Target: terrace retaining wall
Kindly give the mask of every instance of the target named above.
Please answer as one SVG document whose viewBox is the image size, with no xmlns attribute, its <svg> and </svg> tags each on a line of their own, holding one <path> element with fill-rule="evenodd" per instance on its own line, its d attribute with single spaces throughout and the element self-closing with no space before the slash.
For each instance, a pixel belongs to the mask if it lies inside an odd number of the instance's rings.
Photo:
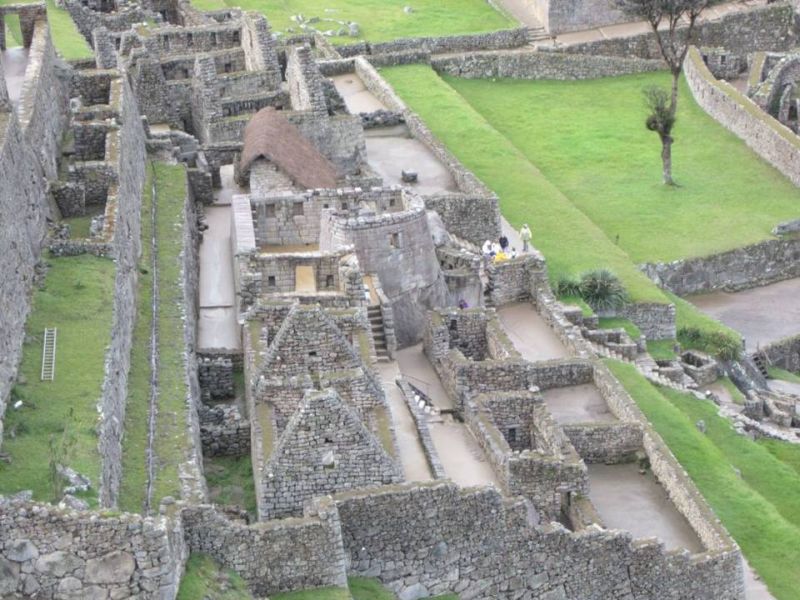
<svg viewBox="0 0 800 600">
<path fill-rule="evenodd" d="M 711 73 L 703 61 L 698 48 L 691 48 L 686 59 L 684 69 L 686 80 L 697 102 L 707 113 L 740 138 L 755 152 L 792 181 L 795 185 L 800 186 L 800 137 L 763 110 L 755 103 L 726 82 L 717 80 Z"/>
<path fill-rule="evenodd" d="M 520 50 L 473 53 L 431 58 L 431 65 L 437 72 L 468 79 L 483 78 L 546 79 L 564 80 L 591 79 L 602 77 L 617 76 L 663 69 L 663 63 L 658 60 L 587 55 L 579 55 L 556 52 L 541 52 L 530 49 Z"/>
<path fill-rule="evenodd" d="M 721 253 L 704 257 L 686 259 L 665 263 L 653 263 L 640 265 L 640 269 L 659 285 L 669 289 L 680 296 L 717 290 L 736 291 L 760 286 L 800 276 L 800 239 L 785 239 L 783 240 L 770 240 Z"/>
</svg>

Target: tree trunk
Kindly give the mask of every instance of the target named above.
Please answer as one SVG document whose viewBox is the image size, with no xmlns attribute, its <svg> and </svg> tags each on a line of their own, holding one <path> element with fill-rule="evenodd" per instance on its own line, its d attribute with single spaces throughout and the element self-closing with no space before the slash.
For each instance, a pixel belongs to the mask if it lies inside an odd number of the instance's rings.
<svg viewBox="0 0 800 600">
<path fill-rule="evenodd" d="M 662 149 L 661 155 L 662 159 L 663 175 L 663 181 L 665 185 L 674 185 L 672 175 L 671 146 L 673 142 L 673 138 L 668 135 L 661 135 Z"/>
<path fill-rule="evenodd" d="M 671 114 L 674 118 L 677 110 L 678 94 L 678 88 L 681 72 L 681 68 L 672 72 L 671 98 L 670 109 Z"/>
</svg>

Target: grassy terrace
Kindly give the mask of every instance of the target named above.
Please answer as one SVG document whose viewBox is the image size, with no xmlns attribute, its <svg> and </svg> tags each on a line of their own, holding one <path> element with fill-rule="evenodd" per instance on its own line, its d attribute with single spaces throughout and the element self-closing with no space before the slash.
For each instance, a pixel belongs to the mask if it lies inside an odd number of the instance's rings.
<svg viewBox="0 0 800 600">
<path fill-rule="evenodd" d="M 157 507 L 163 496 L 180 496 L 178 465 L 185 459 L 186 437 L 186 388 L 184 372 L 183 295 L 181 284 L 180 254 L 182 250 L 183 211 L 185 195 L 186 176 L 184 167 L 155 163 L 156 193 L 156 224 L 158 243 L 158 280 L 160 296 L 157 315 L 159 336 L 158 355 L 158 406 L 154 446 L 156 461 L 151 507 Z M 152 274 L 150 270 L 150 240 L 153 224 L 150 218 L 152 172 L 149 168 L 143 199 L 143 256 L 141 264 L 138 305 L 138 318 L 134 335 L 128 406 L 123 444 L 123 477 L 120 496 L 120 509 L 139 513 L 144 505 L 147 481 L 146 456 L 151 372 L 149 347 L 151 326 Z"/>
<path fill-rule="evenodd" d="M 668 86 L 669 74 L 663 72 L 579 81 L 472 80 L 446 77 L 445 81 L 533 163 L 563 193 L 630 256 L 634 263 L 667 261 L 716 253 L 772 238 L 771 229 L 779 222 L 800 217 L 800 191 L 785 177 L 750 150 L 742 141 L 719 125 L 694 100 L 684 81 L 681 87 L 678 117 L 674 135 L 674 173 L 680 188 L 670 188 L 660 183 L 660 144 L 656 135 L 644 127 L 646 112 L 641 89 L 651 85 Z"/>
<path fill-rule="evenodd" d="M 112 261 L 87 255 L 52 259 L 43 287 L 35 292 L 32 312 L 27 323 L 20 374 L 21 383 L 16 386 L 5 420 L 5 435 L 3 450 L 11 459 L 10 465 L 0 460 L 0 494 L 30 489 L 37 500 L 54 501 L 49 470 L 51 437 L 61 441 L 65 432 L 75 440 L 71 455 L 64 461 L 80 473 L 89 477 L 95 486 L 89 499 L 96 498 L 100 461 L 97 445 L 96 427 L 98 422 L 97 403 L 100 397 L 104 373 L 105 350 L 110 338 L 115 267 Z M 47 327 L 57 327 L 57 346 L 54 382 L 40 382 L 43 330 Z M 24 402 L 19 411 L 10 407 L 18 398 Z"/>
<path fill-rule="evenodd" d="M 353 43 L 363 39 L 373 42 L 381 42 L 406 37 L 454 35 L 485 32 L 516 27 L 516 23 L 490 6 L 485 0 L 420 0 L 410 3 L 405 0 L 193 0 L 193 5 L 202 10 L 214 10 L 235 7 L 260 12 L 266 15 L 274 31 L 285 32 L 291 28 L 296 33 L 302 32 L 290 18 L 300 13 L 307 18 L 315 17 L 334 19 L 338 21 L 355 21 L 361 28 L 361 37 L 332 37 L 331 42 L 339 44 Z M 340 29 L 340 24 L 322 22 L 314 25 L 318 30 Z M 415 11 L 409 14 L 402 9 L 410 4 Z"/>
<path fill-rule="evenodd" d="M 187 563 L 186 569 L 177 598 L 181 600 L 196 600 L 200 598 L 214 598 L 214 600 L 253 600 L 244 581 L 235 572 L 223 569 L 211 558 L 205 555 L 192 555 Z M 396 600 L 396 596 L 374 579 L 352 577 L 348 579 L 349 589 L 335 588 L 319 588 L 279 594 L 270 597 L 274 600 Z M 431 600 L 459 600 L 456 594 L 447 594 L 431 598 Z"/>
<path fill-rule="evenodd" d="M 608 268 L 617 274 L 624 283 L 632 300 L 640 302 L 675 303 L 677 308 L 678 325 L 696 327 L 706 332 L 720 332 L 739 338 L 738 334 L 702 313 L 687 302 L 665 293 L 639 271 L 630 255 L 564 193 L 507 137 L 469 103 L 449 82 L 459 87 L 471 83 L 493 89 L 498 96 L 503 96 L 507 91 L 493 88 L 495 82 L 443 79 L 427 66 L 411 65 L 381 70 L 383 74 L 412 109 L 419 113 L 437 137 L 445 143 L 456 156 L 499 196 L 503 215 L 516 227 L 527 221 L 533 229 L 533 243 L 547 256 L 551 279 L 555 281 L 562 276 L 575 276 L 584 271 L 597 268 Z M 637 179 L 658 182 L 658 170 L 653 174 L 641 174 Z M 524 118 L 517 113 L 516 122 L 526 121 L 530 111 L 526 111 Z M 647 152 L 658 158 L 657 149 L 651 148 Z M 594 182 L 583 181 L 591 189 Z"/>
<path fill-rule="evenodd" d="M 54 0 L 47 0 L 47 13 L 54 45 L 63 58 L 67 60 L 93 58 L 93 53 L 85 39 L 78 31 L 68 11 L 56 6 Z M 6 17 L 7 41 L 7 46 L 22 45 L 22 36 L 20 31 L 18 18 L 14 15 Z M 0 0 L 0 5 L 31 2 L 35 0 Z"/>
<path fill-rule="evenodd" d="M 763 579 L 777 600 L 789 600 L 797 597 L 797 589 L 800 584 L 800 507 L 797 502 L 800 485 L 795 448 L 771 442 L 764 444 L 736 434 L 727 420 L 718 416 L 714 405 L 674 391 L 653 386 L 629 365 L 607 360 L 608 366 L 621 381 L 695 483 L 724 525 L 739 545 L 751 565 Z M 694 424 L 703 418 L 707 429 L 704 435 Z"/>
<path fill-rule="evenodd" d="M 224 505 L 236 505 L 242 507 L 255 517 L 257 513 L 257 507 L 251 458 L 249 454 L 241 457 L 205 457 L 203 463 L 210 499 L 214 503 Z"/>
</svg>

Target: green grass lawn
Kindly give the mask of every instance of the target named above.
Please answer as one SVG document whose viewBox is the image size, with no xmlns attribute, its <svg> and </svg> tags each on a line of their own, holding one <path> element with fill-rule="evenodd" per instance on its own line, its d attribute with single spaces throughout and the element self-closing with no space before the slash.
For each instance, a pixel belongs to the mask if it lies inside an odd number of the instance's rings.
<svg viewBox="0 0 800 600">
<path fill-rule="evenodd" d="M 797 496 L 798 474 L 772 455 L 763 445 L 736 434 L 725 420 L 717 416 L 713 405 L 672 391 L 653 386 L 630 365 L 613 361 L 605 361 L 620 380 L 693 480 L 716 514 L 741 548 L 748 561 L 768 586 L 771 593 L 779 600 L 795 599 L 800 581 L 800 529 L 797 524 L 798 512 Z M 702 434 L 695 425 L 697 418 L 704 418 L 708 433 Z"/>
<path fill-rule="evenodd" d="M 184 373 L 183 294 L 180 282 L 180 256 L 182 249 L 183 208 L 186 176 L 183 166 L 155 163 L 158 194 L 156 206 L 156 223 L 159 247 L 158 272 L 160 299 L 158 309 L 159 349 L 158 376 L 159 380 L 158 411 L 154 444 L 156 464 L 151 507 L 156 508 L 164 496 L 180 497 L 178 465 L 186 459 L 185 453 L 188 443 L 186 425 L 186 387 Z M 150 270 L 150 239 L 152 224 L 150 217 L 150 185 L 152 174 L 148 167 L 148 177 L 143 194 L 143 256 L 141 260 L 138 303 L 138 318 L 135 330 L 123 451 L 123 477 L 120 496 L 120 508 L 138 513 L 144 507 L 147 479 L 145 454 L 148 438 L 148 423 L 151 370 L 149 348 L 152 313 L 150 309 L 152 277 Z"/>
<path fill-rule="evenodd" d="M 647 350 L 648 352 L 654 360 L 673 360 L 677 356 L 674 350 L 675 341 L 671 340 L 654 340 L 647 342 Z"/>
<path fill-rule="evenodd" d="M 244 580 L 232 570 L 224 570 L 209 556 L 201 554 L 194 554 L 189 557 L 176 600 L 198 600 L 208 598 L 216 600 L 253 600 Z"/>
<path fill-rule="evenodd" d="M 373 42 L 387 41 L 405 37 L 438 36 L 478 33 L 517 27 L 517 23 L 496 10 L 485 0 L 250 0 L 193 0 L 193 5 L 202 10 L 213 10 L 234 7 L 257 11 L 266 15 L 274 31 L 286 33 L 292 28 L 296 34 L 302 32 L 290 17 L 300 14 L 307 18 L 315 17 L 333 19 L 340 21 L 355 21 L 360 26 L 361 34 L 360 38 L 346 37 L 332 37 L 331 42 L 339 44 L 353 43 L 363 39 Z M 340 29 L 340 24 L 320 22 L 312 26 L 322 31 Z M 408 15 L 403 9 L 410 5 L 415 10 Z"/>
<path fill-rule="evenodd" d="M 245 583 L 234 571 L 221 568 L 211 557 L 201 554 L 193 554 L 188 560 L 185 573 L 181 581 L 177 600 L 198 600 L 204 598 L 212 598 L 216 600 L 252 600 L 252 596 L 249 592 Z M 396 600 L 397 596 L 383 586 L 377 579 L 358 577 L 349 577 L 348 582 L 348 589 L 329 587 L 295 591 L 271 595 L 272 600 Z M 458 600 L 457 594 L 446 594 L 429 598 L 431 600 Z"/>
<path fill-rule="evenodd" d="M 93 58 L 93 52 L 83 36 L 79 33 L 68 11 L 56 6 L 54 0 L 47 0 L 47 13 L 54 45 L 61 56 L 67 60 Z M 16 15 L 9 15 L 6 19 L 7 45 L 22 45 L 22 37 L 19 27 L 19 21 Z M 0 5 L 34 2 L 33 0 L 0 0 Z"/>
<path fill-rule="evenodd" d="M 632 322 L 626 318 L 610 317 L 603 317 L 599 319 L 599 324 L 600 328 L 609 329 L 623 329 L 635 342 L 641 337 L 641 330 Z"/>
<path fill-rule="evenodd" d="M 24 400 L 22 408 L 15 411 L 10 405 L 6 414 L 3 451 L 11 457 L 11 465 L 0 460 L 0 493 L 10 493 L 27 489 L 32 490 L 37 500 L 54 501 L 48 468 L 50 458 L 49 441 L 53 435 L 59 440 L 65 430 L 76 439 L 71 456 L 67 464 L 93 481 L 92 499 L 96 498 L 100 461 L 97 445 L 96 429 L 98 422 L 97 402 L 100 398 L 104 372 L 105 351 L 110 341 L 115 267 L 113 261 L 88 255 L 49 259 L 50 266 L 42 288 L 35 292 L 32 311 L 28 319 L 20 375 L 25 383 L 16 385 L 11 404 L 18 399 Z M 40 382 L 43 330 L 47 327 L 57 327 L 57 346 L 54 382 Z"/>
<path fill-rule="evenodd" d="M 681 187 L 673 188 L 661 184 L 660 143 L 657 136 L 644 127 L 646 112 L 641 89 L 651 85 L 667 86 L 669 74 L 664 72 L 578 81 L 479 80 L 444 77 L 465 100 L 542 171 L 545 176 L 630 256 L 635 263 L 667 261 L 721 252 L 772 237 L 771 230 L 779 222 L 800 217 L 800 192 L 790 181 L 750 150 L 745 144 L 704 112 L 696 103 L 684 82 L 681 86 L 678 118 L 674 133 L 674 177 Z"/>
<path fill-rule="evenodd" d="M 792 444 L 778 440 L 764 438 L 758 441 L 764 447 L 778 459 L 796 471 L 800 476 L 800 445 Z"/>
<path fill-rule="evenodd" d="M 770 378 L 775 379 L 779 379 L 790 382 L 795 383 L 800 383 L 800 376 L 796 374 L 786 370 L 776 367 L 768 367 L 768 374 Z"/>
<path fill-rule="evenodd" d="M 240 506 L 249 512 L 252 516 L 256 516 L 257 510 L 251 458 L 249 454 L 241 457 L 204 457 L 204 471 L 211 501 L 218 504 L 230 504 Z"/>
</svg>

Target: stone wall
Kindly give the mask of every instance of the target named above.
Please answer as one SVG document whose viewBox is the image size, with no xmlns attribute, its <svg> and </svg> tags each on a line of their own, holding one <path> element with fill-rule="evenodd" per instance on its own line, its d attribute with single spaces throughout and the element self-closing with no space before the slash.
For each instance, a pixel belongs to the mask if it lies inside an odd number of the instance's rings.
<svg viewBox="0 0 800 600">
<path fill-rule="evenodd" d="M 0 112 L 0 221 L 3 225 L 0 229 L 0 254 L 5 257 L 0 263 L 0 280 L 4 281 L 0 289 L 0 445 L 3 438 L 2 419 L 11 390 L 16 380 L 17 367 L 21 356 L 25 323 L 30 307 L 30 297 L 35 275 L 35 267 L 38 262 L 46 233 L 46 219 L 50 214 L 46 193 L 46 184 L 35 154 L 23 137 L 23 133 L 15 114 L 11 112 Z"/>
<path fill-rule="evenodd" d="M 649 340 L 674 339 L 676 335 L 676 310 L 674 304 L 650 303 L 628 303 L 617 311 L 618 315 L 631 320 Z"/>
<path fill-rule="evenodd" d="M 47 177 L 53 179 L 57 177 L 57 160 L 67 117 L 69 76 L 59 64 L 51 38 L 48 23 L 44 20 L 37 20 L 34 27 L 32 43 L 29 50 L 27 65 L 17 113 L 27 141 L 36 153 L 38 161 Z"/>
<path fill-rule="evenodd" d="M 3 438 L 2 418 L 15 379 L 21 354 L 25 323 L 30 307 L 30 295 L 35 276 L 35 270 L 45 238 L 48 218 L 55 218 L 48 203 L 46 177 L 55 173 L 55 143 L 59 142 L 65 120 L 66 92 L 56 72 L 55 55 L 46 21 L 40 19 L 34 26 L 28 66 L 18 109 L 19 119 L 8 104 L 0 104 L 0 231 L 0 253 L 4 258 L 0 263 L 0 334 L 0 445 Z"/>
<path fill-rule="evenodd" d="M 515 29 L 503 30 L 487 33 L 434 37 L 403 38 L 387 42 L 350 44 L 336 47 L 339 54 L 344 58 L 364 54 L 379 55 L 415 51 L 433 54 L 456 53 L 483 50 L 491 50 L 520 47 L 527 43 L 527 28 L 522 27 Z"/>
<path fill-rule="evenodd" d="M 578 454 L 585 462 L 611 464 L 633 462 L 636 457 L 636 453 L 643 448 L 642 430 L 637 423 L 593 423 L 586 424 L 563 425 L 562 429 L 574 447 Z"/>
<path fill-rule="evenodd" d="M 540 280 L 547 280 L 547 271 L 544 257 L 533 249 L 529 254 L 521 254 L 516 258 L 498 262 L 488 262 L 485 270 L 488 280 L 485 287 L 485 294 L 492 304 L 496 306 L 519 301 L 529 300 L 531 296 L 531 290 L 536 288 Z"/>
<path fill-rule="evenodd" d="M 589 529 L 576 535 L 553 523 L 538 528 L 529 520 L 530 510 L 523 500 L 505 500 L 492 488 L 462 489 L 447 482 L 382 489 L 376 493 L 352 493 L 334 498 L 339 509 L 345 551 L 349 559 L 350 574 L 375 576 L 404 597 L 415 598 L 452 591 L 473 599 L 510 599 L 524 597 L 534 600 L 602 598 L 606 600 L 621 600 L 631 598 L 720 600 L 744 598 L 740 553 L 732 544 L 692 557 L 687 554 L 666 552 L 657 543 L 631 542 L 630 534 Z"/>
<path fill-rule="evenodd" d="M 714 47 L 721 47 L 743 56 L 749 53 L 764 50 L 789 50 L 797 44 L 797 34 L 795 30 L 793 6 L 788 2 L 774 2 L 774 3 L 746 8 L 737 7 L 736 11 L 728 14 L 716 20 L 703 22 L 697 25 L 694 42 L 701 46 Z M 647 32 L 631 36 L 576 43 L 560 47 L 561 51 L 580 54 L 631 57 L 660 60 L 661 54 L 652 33 L 648 30 Z"/>
<path fill-rule="evenodd" d="M 345 555 L 342 544 L 339 517 L 335 506 L 323 499 L 312 503 L 302 518 L 275 520 L 253 526 L 229 519 L 212 506 L 196 506 L 185 508 L 181 513 L 187 546 L 191 552 L 209 555 L 224 567 L 236 571 L 247 583 L 252 593 L 260 597 L 288 591 L 327 586 L 346 587 Z"/>
<path fill-rule="evenodd" d="M 116 506 L 119 486 L 122 475 L 122 441 L 126 409 L 128 380 L 133 333 L 137 310 L 138 261 L 141 249 L 141 199 L 144 185 L 145 171 L 145 136 L 135 99 L 125 77 L 113 81 L 111 85 L 111 105 L 118 107 L 120 123 L 118 148 L 114 157 L 118 162 L 113 165 L 118 174 L 118 185 L 116 191 L 116 210 L 113 215 L 113 249 L 116 266 L 114 301 L 113 305 L 111 335 L 105 358 L 105 374 L 102 388 L 98 448 L 102 461 L 100 481 L 100 504 L 105 507 Z"/>
<path fill-rule="evenodd" d="M 577 31 L 596 28 L 614 24 L 629 22 L 631 18 L 615 8 L 613 2 L 608 0 L 528 0 L 529 7 L 551 35 L 573 31 Z"/>
<path fill-rule="evenodd" d="M 739 92 L 727 82 L 716 80 L 705 65 L 697 48 L 691 48 L 685 63 L 684 73 L 690 89 L 699 105 L 715 119 L 740 138 L 755 152 L 791 180 L 795 185 L 800 186 L 800 139 L 795 133 L 762 110 L 751 100 Z"/>
<path fill-rule="evenodd" d="M 184 412 L 181 416 L 185 421 L 185 459 L 179 466 L 178 470 L 181 486 L 181 499 L 190 502 L 201 502 L 206 500 L 207 492 L 203 469 L 201 431 L 199 419 L 199 410 L 202 395 L 198 377 L 197 351 L 199 266 L 199 253 L 200 235 L 198 229 L 198 211 L 196 202 L 186 177 L 181 237 L 183 242 L 180 256 L 181 278 L 179 283 L 183 292 L 182 312 L 184 347 L 184 374 L 185 396 Z"/>
<path fill-rule="evenodd" d="M 249 421 L 243 417 L 237 404 L 222 404 L 210 405 L 202 404 L 199 408 L 200 435 L 202 444 L 203 457 L 226 456 L 245 456 L 250 453 L 251 443 L 251 433 Z"/>
<path fill-rule="evenodd" d="M 486 454 L 506 494 L 510 496 L 522 496 L 530 501 L 543 519 L 557 520 L 562 508 L 562 495 L 572 493 L 584 496 L 588 494 L 589 485 L 586 468 L 573 447 L 555 423 L 537 392 L 522 390 L 481 394 L 469 401 L 465 410 L 465 421 Z"/>
<path fill-rule="evenodd" d="M 131 514 L 113 516 L 59 509 L 50 505 L 16 502 L 0 497 L 0 537 L 5 543 L 0 549 L 0 597 L 51 598 L 82 600 L 89 598 L 114 598 L 171 599 L 176 595 L 187 551 L 180 534 L 166 518 L 146 518 Z"/>
<path fill-rule="evenodd" d="M 481 78 L 550 79 L 561 80 L 590 79 L 602 77 L 626 75 L 663 69 L 663 63 L 657 60 L 589 55 L 579 55 L 550 51 L 534 51 L 526 49 L 520 50 L 473 53 L 431 58 L 431 65 L 437 72 L 469 79 Z"/>
<path fill-rule="evenodd" d="M 766 355 L 770 365 L 795 373 L 800 372 L 800 336 L 792 336 L 772 343 L 759 349 L 759 353 Z"/>
<path fill-rule="evenodd" d="M 448 232 L 474 244 L 481 244 L 487 239 L 494 239 L 500 228 L 500 214 L 498 200 L 494 195 L 477 195 L 439 193 L 423 197 L 427 209 L 437 211 Z"/>
<path fill-rule="evenodd" d="M 669 263 L 646 264 L 639 266 L 653 281 L 681 296 L 717 290 L 735 291 L 760 286 L 779 281 L 800 276 L 800 239 L 787 238 L 780 240 L 770 240 L 718 254 L 704 257 L 680 260 Z"/>
</svg>

